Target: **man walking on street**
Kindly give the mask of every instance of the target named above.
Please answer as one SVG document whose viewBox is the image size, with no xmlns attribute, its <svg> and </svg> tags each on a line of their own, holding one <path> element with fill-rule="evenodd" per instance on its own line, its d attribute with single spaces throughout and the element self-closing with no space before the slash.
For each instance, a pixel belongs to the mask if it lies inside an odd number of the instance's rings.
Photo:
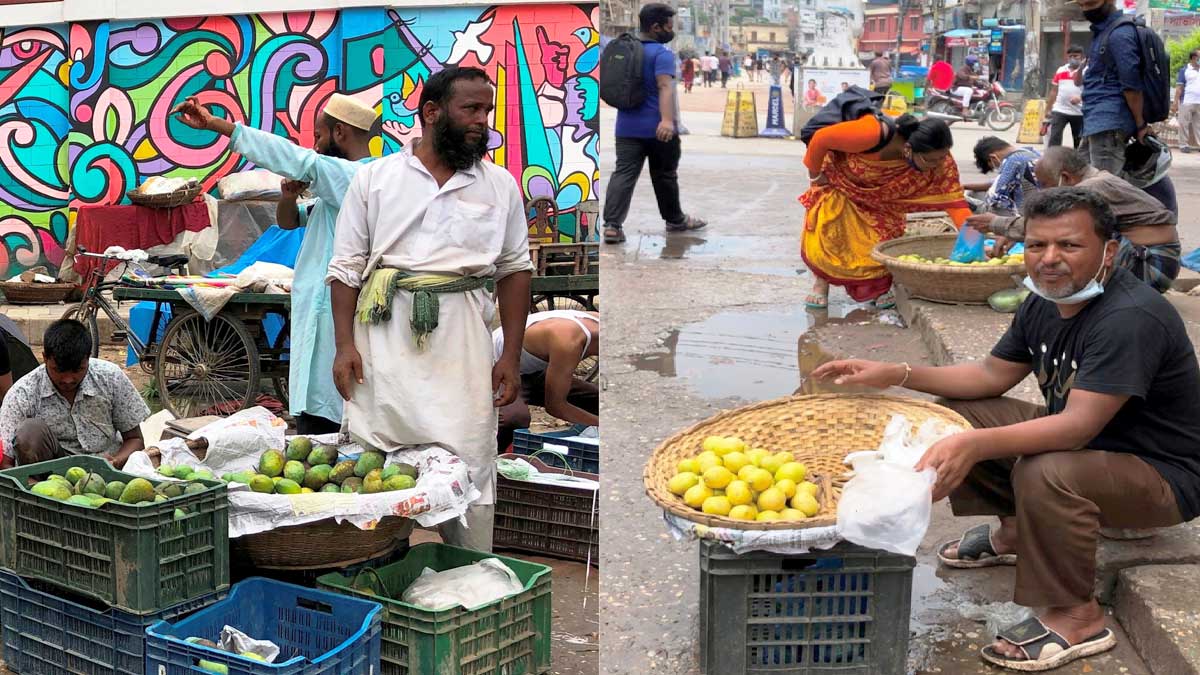
<svg viewBox="0 0 1200 675">
<path fill-rule="evenodd" d="M 718 59 L 718 67 L 720 72 L 721 82 L 721 87 L 725 89 L 729 78 L 732 73 L 732 62 L 727 52 L 722 52 L 722 56 Z"/>
<path fill-rule="evenodd" d="M 1053 101 L 1048 118 L 1050 125 L 1048 147 L 1062 146 L 1064 129 L 1070 125 L 1074 147 L 1078 148 L 1082 138 L 1083 119 L 1082 104 L 1082 90 L 1075 80 L 1076 73 L 1083 67 L 1084 49 L 1077 45 L 1071 45 L 1067 51 L 1068 59 L 1067 64 L 1059 68 L 1054 75 L 1047 99 Z"/>
<path fill-rule="evenodd" d="M 300 434 L 338 433 L 342 427 L 343 402 L 331 380 L 335 349 L 329 290 L 323 281 L 333 252 L 335 223 L 347 187 L 364 162 L 370 162 L 369 141 L 377 117 L 374 109 L 349 96 L 334 93 L 317 120 L 314 149 L 306 149 L 281 136 L 215 117 L 192 96 L 172 112 L 181 113 L 181 121 L 194 128 L 210 130 L 232 138 L 232 149 L 256 165 L 291 179 L 283 185 L 283 197 L 277 209 L 281 229 L 306 228 L 297 258 L 292 291 L 289 376 L 290 410 Z M 319 198 L 310 210 L 302 214 L 296 207 L 295 198 L 309 185 Z"/>
<path fill-rule="evenodd" d="M 882 51 L 875 51 L 875 59 L 868 65 L 871 88 L 877 93 L 886 96 L 892 85 L 892 66 L 890 60 L 886 57 Z"/>
<path fill-rule="evenodd" d="M 707 223 L 683 213 L 680 203 L 677 171 L 681 150 L 675 109 L 674 54 L 664 45 L 674 38 L 673 25 L 674 9 L 662 3 L 644 5 L 639 13 L 640 39 L 644 46 L 643 73 L 644 101 L 639 107 L 618 110 L 615 128 L 615 168 L 609 177 L 604 208 L 604 241 L 610 245 L 626 241 L 623 224 L 628 214 L 634 187 L 647 160 L 660 214 L 669 232 L 693 230 L 703 228 Z"/>
<path fill-rule="evenodd" d="M 771 58 L 769 74 L 771 79 L 770 83 L 773 86 L 782 86 L 782 75 L 784 68 L 784 64 L 778 53 Z"/>
<path fill-rule="evenodd" d="M 1193 148 L 1200 148 L 1200 48 L 1190 53 L 1188 62 L 1180 71 L 1178 75 L 1175 105 L 1177 109 L 1181 136 L 1181 152 L 1190 153 Z"/>
<path fill-rule="evenodd" d="M 1126 145 L 1132 137 L 1140 141 L 1151 131 L 1143 116 L 1143 85 L 1141 71 L 1141 51 L 1135 27 L 1131 24 L 1112 27 L 1124 17 L 1115 5 L 1115 0 L 1078 0 L 1084 16 L 1090 22 L 1093 38 L 1082 80 L 1083 92 L 1082 96 L 1084 119 L 1082 132 L 1084 140 L 1083 146 L 1093 167 L 1120 176 L 1124 170 Z M 1107 33 L 1107 52 L 1102 55 L 1101 49 Z"/>
</svg>

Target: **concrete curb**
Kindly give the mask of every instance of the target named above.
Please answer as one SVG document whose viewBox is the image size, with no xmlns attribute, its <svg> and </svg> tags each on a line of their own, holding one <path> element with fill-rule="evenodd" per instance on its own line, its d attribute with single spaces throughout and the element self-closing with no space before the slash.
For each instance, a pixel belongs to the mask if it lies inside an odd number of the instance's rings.
<svg viewBox="0 0 1200 675">
<path fill-rule="evenodd" d="M 1197 638 L 1196 627 L 1200 620 L 1200 607 L 1196 597 L 1195 580 L 1200 573 L 1200 565 L 1156 565 L 1133 568 L 1122 571 L 1119 578 L 1115 613 L 1136 650 L 1152 673 L 1176 675 L 1200 675 L 1200 642 Z"/>
</svg>

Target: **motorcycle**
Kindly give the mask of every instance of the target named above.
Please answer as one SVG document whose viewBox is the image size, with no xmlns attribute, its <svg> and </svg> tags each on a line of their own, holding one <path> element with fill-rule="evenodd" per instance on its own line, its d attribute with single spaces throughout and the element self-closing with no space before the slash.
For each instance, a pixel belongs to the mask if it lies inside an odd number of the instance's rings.
<svg viewBox="0 0 1200 675">
<path fill-rule="evenodd" d="M 987 126 L 996 131 L 1006 131 L 1016 124 L 1019 119 L 1016 107 L 1005 99 L 1005 88 L 997 81 L 993 81 L 987 88 L 975 87 L 972 94 L 969 111 L 965 118 L 979 122 L 980 126 Z M 964 120 L 960 97 L 951 91 L 930 89 L 926 97 L 926 115 L 933 118 L 941 119 L 949 124 Z"/>
</svg>

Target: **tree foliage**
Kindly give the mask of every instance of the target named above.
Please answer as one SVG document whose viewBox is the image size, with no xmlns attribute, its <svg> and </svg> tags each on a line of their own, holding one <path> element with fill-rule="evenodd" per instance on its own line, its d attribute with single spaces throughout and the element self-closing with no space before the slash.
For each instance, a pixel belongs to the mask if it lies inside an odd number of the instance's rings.
<svg viewBox="0 0 1200 675">
<path fill-rule="evenodd" d="M 1174 74 L 1178 72 L 1189 60 L 1189 55 L 1193 50 L 1200 49 L 1200 28 L 1187 36 L 1182 38 L 1170 40 L 1165 43 L 1170 57 L 1171 64 L 1172 82 L 1174 82 Z"/>
</svg>

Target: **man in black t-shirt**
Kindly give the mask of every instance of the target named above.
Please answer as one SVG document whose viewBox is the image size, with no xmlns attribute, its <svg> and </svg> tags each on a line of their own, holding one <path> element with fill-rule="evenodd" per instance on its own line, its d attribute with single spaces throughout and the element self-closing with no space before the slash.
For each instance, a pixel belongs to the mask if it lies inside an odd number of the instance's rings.
<svg viewBox="0 0 1200 675">
<path fill-rule="evenodd" d="M 1019 308 L 1009 329 L 985 360 L 934 369 L 853 360 L 832 362 L 813 372 L 814 377 L 882 388 L 896 384 L 950 399 L 943 403 L 960 412 L 975 428 L 935 443 L 915 467 L 936 469 L 933 500 L 948 496 L 958 516 L 1000 515 L 1000 529 L 980 526 L 938 549 L 939 560 L 956 569 L 1015 563 L 1017 571 L 1014 601 L 1020 605 L 1049 608 L 1040 616 L 1004 630 L 982 653 L 989 662 L 1022 670 L 1040 670 L 1110 649 L 1116 641 L 1093 594 L 1097 537 L 1100 527 L 1131 528 L 1165 527 L 1195 518 L 1200 510 L 1200 369 L 1181 317 L 1164 297 L 1113 262 L 1118 250 L 1115 216 L 1101 197 L 1083 188 L 1046 189 L 1025 203 L 1027 287 L 1035 293 Z M 1033 372 L 1045 398 L 1045 407 L 1001 397 Z"/>
</svg>

